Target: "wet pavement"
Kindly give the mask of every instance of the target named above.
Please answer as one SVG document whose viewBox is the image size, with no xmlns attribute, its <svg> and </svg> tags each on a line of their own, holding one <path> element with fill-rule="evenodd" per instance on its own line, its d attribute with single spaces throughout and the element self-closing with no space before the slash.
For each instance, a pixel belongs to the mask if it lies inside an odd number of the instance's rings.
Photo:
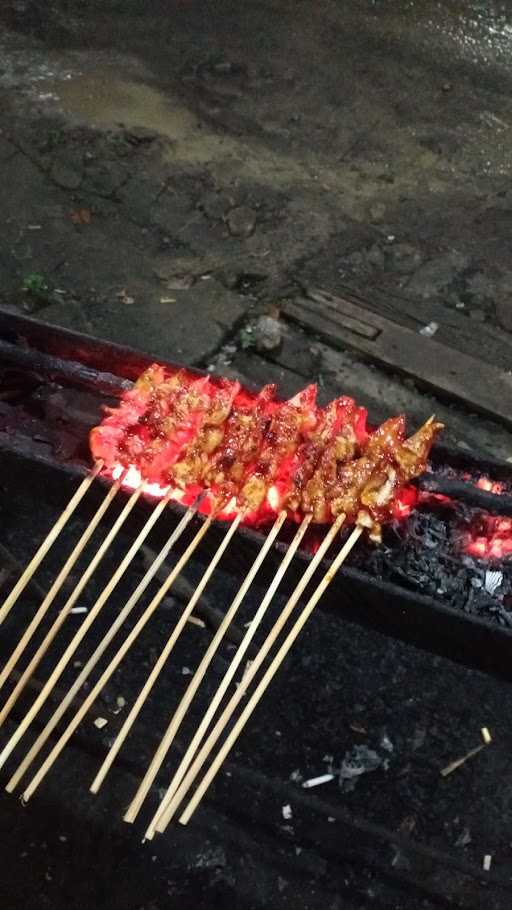
<svg viewBox="0 0 512 910">
<path fill-rule="evenodd" d="M 40 319 L 131 345 L 152 353 L 261 383 L 276 379 L 284 395 L 317 380 L 324 398 L 346 391 L 368 404 L 374 420 L 403 408 L 415 423 L 435 411 L 446 423 L 449 442 L 511 459 L 512 438 L 505 428 L 419 392 L 411 382 L 392 376 L 289 325 L 282 318 L 282 304 L 310 285 L 336 293 L 348 288 L 367 297 L 376 311 L 417 328 L 435 321 L 445 343 L 508 370 L 512 361 L 512 268 L 510 258 L 512 143 L 512 17 L 508 3 L 364 0 L 360 3 L 326 0 L 315 4 L 278 0 L 204 3 L 182 0 L 170 7 L 164 0 L 76 0 L 3 0 L 0 19 L 0 163 L 2 174 L 2 220 L 0 226 L 0 305 L 30 313 Z M 464 827 L 450 802 L 445 818 L 431 818 L 425 836 L 449 823 L 454 842 Z M 493 839 L 490 821 L 478 839 L 474 814 L 470 825 L 478 850 Z M 442 683 L 425 708 L 431 728 Z M 495 712 L 500 692 L 491 682 L 487 701 Z M 384 667 L 386 642 L 370 640 Z M 507 832 L 497 834 L 505 869 Z M 107 897 L 93 892 L 95 906 L 106 906 Z M 76 907 L 93 906 L 84 890 Z M 458 691 L 475 684 L 458 676 Z M 262 328 L 262 313 L 277 324 Z M 326 889 L 332 907 L 344 906 Z M 58 896 L 43 905 L 60 907 Z"/>
</svg>

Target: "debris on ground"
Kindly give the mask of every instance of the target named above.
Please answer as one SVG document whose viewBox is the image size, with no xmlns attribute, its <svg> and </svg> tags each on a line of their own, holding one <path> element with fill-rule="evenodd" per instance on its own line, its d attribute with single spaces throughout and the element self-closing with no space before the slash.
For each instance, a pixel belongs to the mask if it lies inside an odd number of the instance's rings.
<svg viewBox="0 0 512 910">
<path fill-rule="evenodd" d="M 256 213 L 250 208 L 246 206 L 240 206 L 231 210 L 227 217 L 227 223 L 230 233 L 234 236 L 244 238 L 250 237 L 254 231 L 256 223 Z"/>
<path fill-rule="evenodd" d="M 339 783 L 343 790 L 349 792 L 353 790 L 359 778 L 363 775 L 381 768 L 386 771 L 388 767 L 388 760 L 381 757 L 375 750 L 370 748 L 365 745 L 355 745 L 351 750 L 346 752 L 339 771 Z"/>
<path fill-rule="evenodd" d="M 307 789 L 319 786 L 329 782 L 334 779 L 334 774 L 330 773 L 328 773 L 303 781 L 302 786 L 303 788 Z"/>
<path fill-rule="evenodd" d="M 253 336 L 256 349 L 261 353 L 266 353 L 275 351 L 279 349 L 282 343 L 282 334 L 283 330 L 281 322 L 277 319 L 268 315 L 261 315 L 253 327 Z"/>
<path fill-rule="evenodd" d="M 436 333 L 438 331 L 439 327 L 438 323 L 432 321 L 428 324 L 423 327 L 419 330 L 419 334 L 423 335 L 425 337 L 433 337 Z"/>
</svg>

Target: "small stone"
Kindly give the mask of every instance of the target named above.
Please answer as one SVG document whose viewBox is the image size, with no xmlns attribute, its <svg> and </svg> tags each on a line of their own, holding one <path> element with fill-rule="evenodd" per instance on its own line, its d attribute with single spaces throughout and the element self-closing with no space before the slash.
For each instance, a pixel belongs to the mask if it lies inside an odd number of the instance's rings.
<svg viewBox="0 0 512 910">
<path fill-rule="evenodd" d="M 105 727 L 108 723 L 107 719 L 106 719 L 102 717 L 99 717 L 94 720 L 94 724 L 97 729 L 101 729 Z"/>
<path fill-rule="evenodd" d="M 233 236 L 246 238 L 252 235 L 254 231 L 256 223 L 256 213 L 250 208 L 246 206 L 240 206 L 231 210 L 227 217 L 227 224 L 230 232 Z"/>
<path fill-rule="evenodd" d="M 382 222 L 386 213 L 386 206 L 382 203 L 374 203 L 370 208 L 369 213 L 370 221 L 375 223 Z"/>
<path fill-rule="evenodd" d="M 393 270 L 403 274 L 407 274 L 415 271 L 422 264 L 423 258 L 421 251 L 411 244 L 406 242 L 397 243 L 389 250 L 388 254 L 392 262 Z"/>
<path fill-rule="evenodd" d="M 507 331 L 512 332 L 512 297 L 505 297 L 507 298 L 498 300 L 496 304 L 496 313 L 497 319 L 501 327 Z"/>
<path fill-rule="evenodd" d="M 220 221 L 224 219 L 233 205 L 234 200 L 225 194 L 213 191 L 205 194 L 200 200 L 198 206 L 210 219 Z"/>
<path fill-rule="evenodd" d="M 438 295 L 452 284 L 457 278 L 468 266 L 468 258 L 456 251 L 452 251 L 426 262 L 418 268 L 407 285 L 408 291 L 413 295 L 425 298 Z"/>
<path fill-rule="evenodd" d="M 135 144 L 148 144 L 154 142 L 158 137 L 158 132 L 147 127 L 139 126 L 134 126 L 127 130 L 125 135 L 128 142 Z"/>
<path fill-rule="evenodd" d="M 187 274 L 169 276 L 166 282 L 167 286 L 170 290 L 188 290 L 195 284 L 195 276 Z"/>
<path fill-rule="evenodd" d="M 384 266 L 385 258 L 383 252 L 377 244 L 374 244 L 368 251 L 366 255 L 367 260 L 369 263 L 377 268 L 381 268 Z"/>
<path fill-rule="evenodd" d="M 264 315 L 259 318 L 254 326 L 253 333 L 256 349 L 261 352 L 268 352 L 275 351 L 281 346 L 282 340 L 282 327 L 281 322 L 273 317 Z"/>
<path fill-rule="evenodd" d="M 70 164 L 65 161 L 60 161 L 56 160 L 53 165 L 50 174 L 52 180 L 59 186 L 65 189 L 74 190 L 78 188 L 82 181 L 82 173 Z"/>
</svg>

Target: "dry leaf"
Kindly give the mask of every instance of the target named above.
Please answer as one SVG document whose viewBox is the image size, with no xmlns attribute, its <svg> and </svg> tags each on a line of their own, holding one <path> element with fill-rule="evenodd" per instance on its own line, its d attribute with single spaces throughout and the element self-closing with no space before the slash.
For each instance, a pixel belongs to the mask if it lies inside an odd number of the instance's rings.
<svg viewBox="0 0 512 910">
<path fill-rule="evenodd" d="M 78 224 L 83 225 L 91 223 L 91 211 L 86 208 L 81 208 L 71 212 L 70 215 L 71 220 L 74 224 Z"/>
<path fill-rule="evenodd" d="M 122 303 L 126 305 L 131 305 L 135 302 L 135 298 L 127 294 L 125 287 L 121 291 L 116 294 L 117 299 Z"/>
</svg>

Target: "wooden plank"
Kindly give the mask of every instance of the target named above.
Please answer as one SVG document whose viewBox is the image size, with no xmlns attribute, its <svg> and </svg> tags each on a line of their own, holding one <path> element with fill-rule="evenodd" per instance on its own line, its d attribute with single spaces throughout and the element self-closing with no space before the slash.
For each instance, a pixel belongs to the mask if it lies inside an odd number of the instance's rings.
<svg viewBox="0 0 512 910">
<path fill-rule="evenodd" d="M 405 287 L 402 293 L 391 288 L 377 285 L 368 290 L 369 297 L 340 282 L 336 288 L 336 294 L 367 310 L 416 331 L 433 320 L 439 324 L 436 341 L 500 368 L 507 370 L 512 360 L 512 334 L 500 329 L 488 321 L 478 323 L 472 319 L 464 311 L 454 308 L 449 308 L 438 299 L 408 298 Z M 472 308 L 468 304 L 468 312 Z"/>
<path fill-rule="evenodd" d="M 485 414 L 512 428 L 512 372 L 507 372 L 418 333 L 371 311 L 345 297 L 336 296 L 320 290 L 313 289 L 307 291 L 307 296 L 284 304 L 283 315 L 306 330 L 323 338 L 333 346 L 352 349 L 382 366 L 413 378 L 418 384 L 436 393 L 441 397 L 448 397 L 462 403 L 471 410 Z"/>
</svg>

